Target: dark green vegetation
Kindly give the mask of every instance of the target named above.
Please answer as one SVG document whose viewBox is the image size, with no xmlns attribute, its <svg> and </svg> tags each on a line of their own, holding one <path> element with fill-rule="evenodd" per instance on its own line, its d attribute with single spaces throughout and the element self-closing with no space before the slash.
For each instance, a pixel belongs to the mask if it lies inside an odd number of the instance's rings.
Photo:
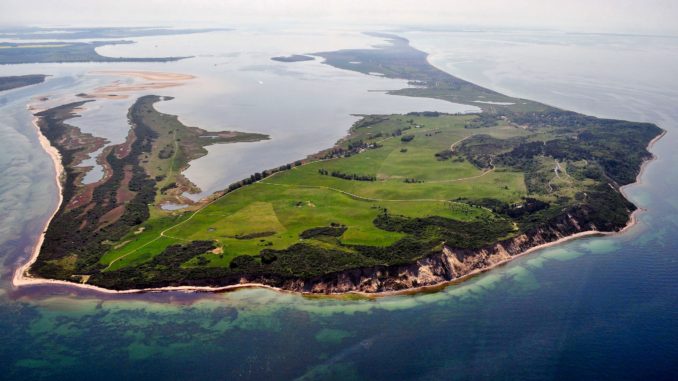
<svg viewBox="0 0 678 381">
<path fill-rule="evenodd" d="M 73 280 L 73 274 L 88 275 L 87 283 L 118 289 L 187 285 L 220 286 L 249 281 L 284 287 L 298 281 L 331 282 L 345 272 L 406 266 L 441 253 L 446 247 L 460 253 L 459 262 L 495 245 L 523 237 L 533 237 L 546 232 L 541 243 L 584 230 L 615 231 L 624 227 L 634 206 L 623 197 L 618 188 L 633 182 L 643 161 L 651 157 L 645 146 L 662 131 L 655 125 L 590 117 L 525 100 L 508 97 L 449 75 L 427 64 L 426 54 L 410 47 L 406 39 L 384 35 L 393 43 L 379 48 L 319 53 L 331 65 L 364 73 L 379 72 L 389 77 L 407 79 L 418 86 L 393 93 L 438 98 L 481 106 L 481 114 L 463 115 L 423 112 L 400 115 L 367 115 L 353 125 L 348 136 L 335 145 L 300 162 L 257 173 L 233 185 L 204 207 L 173 213 L 153 211 L 117 234 L 97 243 L 96 251 L 61 250 L 59 258 L 52 258 L 50 271 L 39 274 Z M 149 178 L 163 182 L 151 203 L 163 199 L 181 177 L 170 175 L 154 161 L 171 159 L 175 149 L 171 142 L 155 137 L 149 149 L 138 151 L 141 163 L 130 162 L 132 174 L 137 164 Z M 153 131 L 168 123 L 154 117 L 141 122 Z M 154 115 L 141 100 L 130 114 Z M 63 259 L 72 256 L 75 267 L 67 268 Z"/>
<path fill-rule="evenodd" d="M 303 55 L 292 55 L 288 56 L 284 56 L 272 57 L 271 59 L 275 61 L 291 63 L 291 62 L 295 62 L 310 61 L 314 60 L 314 57 Z"/>
<path fill-rule="evenodd" d="M 34 75 L 12 76 L 0 77 L 0 91 L 8 90 L 12 89 L 26 86 L 34 84 L 42 83 L 46 76 L 44 75 L 36 74 Z"/>
<path fill-rule="evenodd" d="M 120 41 L 90 42 L 55 42 L 33 43 L 0 43 L 0 64 L 46 63 L 85 62 L 160 62 L 175 61 L 190 57 L 161 57 L 145 58 L 123 57 L 107 57 L 99 55 L 95 49 L 100 46 L 116 44 L 131 44 L 135 42 L 122 40 Z"/>
</svg>

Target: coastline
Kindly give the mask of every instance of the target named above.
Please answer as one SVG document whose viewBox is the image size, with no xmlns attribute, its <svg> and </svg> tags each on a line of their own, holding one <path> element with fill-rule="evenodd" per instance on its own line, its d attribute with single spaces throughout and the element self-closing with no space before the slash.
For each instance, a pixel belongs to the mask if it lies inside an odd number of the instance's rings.
<svg viewBox="0 0 678 381">
<path fill-rule="evenodd" d="M 33 116 L 32 123 L 36 130 L 39 142 L 44 151 L 48 154 L 54 165 L 55 175 L 55 181 L 58 191 L 58 201 L 56 207 L 46 222 L 27 262 L 15 270 L 12 283 L 16 287 L 27 284 L 33 284 L 32 282 L 26 283 L 30 276 L 29 271 L 30 267 L 34 264 L 37 259 L 45 237 L 46 232 L 52 220 L 57 213 L 63 202 L 63 192 L 61 178 L 64 172 L 64 168 L 62 162 L 62 158 L 56 147 L 52 146 L 48 139 L 44 136 L 37 123 L 40 118 Z M 28 107 L 30 111 L 30 105 Z"/>
<path fill-rule="evenodd" d="M 16 269 L 11 284 L 16 288 L 24 286 L 49 284 L 73 287 L 111 295 L 120 294 L 135 294 L 165 292 L 185 292 L 189 293 L 206 292 L 215 293 L 247 288 L 264 288 L 280 292 L 329 297 L 347 295 L 358 295 L 369 298 L 373 298 L 400 295 L 415 294 L 443 289 L 451 285 L 457 284 L 531 253 L 577 239 L 596 236 L 611 236 L 623 234 L 637 224 L 637 214 L 646 210 L 639 207 L 630 214 L 628 222 L 621 230 L 612 232 L 604 232 L 593 230 L 581 232 L 530 248 L 518 254 L 490 266 L 475 270 L 469 273 L 454 279 L 436 284 L 410 288 L 394 291 L 386 291 L 373 293 L 358 291 L 322 294 L 294 291 L 259 283 L 244 283 L 218 287 L 200 286 L 172 286 L 155 288 L 120 290 L 113 290 L 91 285 L 67 281 L 32 277 L 29 272 L 30 267 L 37 259 L 48 227 L 63 202 L 61 179 L 64 170 L 58 150 L 50 144 L 49 140 L 45 137 L 37 124 L 39 118 L 35 117 L 32 122 L 36 128 L 41 146 L 53 161 L 56 174 L 55 179 L 59 192 L 59 201 L 57 206 L 47 222 L 32 251 L 28 262 Z M 628 196 L 624 189 L 629 186 L 642 184 L 642 177 L 648 165 L 658 157 L 652 152 L 651 158 L 644 160 L 634 182 L 619 188 L 623 196 L 628 200 Z M 646 147 L 648 151 L 662 138 L 668 133 L 663 128 L 661 133 L 650 141 Z"/>
</svg>

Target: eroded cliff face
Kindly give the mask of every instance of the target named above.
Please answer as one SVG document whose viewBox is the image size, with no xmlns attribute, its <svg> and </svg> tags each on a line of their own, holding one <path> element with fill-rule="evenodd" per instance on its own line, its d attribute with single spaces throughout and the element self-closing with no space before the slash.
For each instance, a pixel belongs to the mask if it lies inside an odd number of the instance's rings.
<svg viewBox="0 0 678 381">
<path fill-rule="evenodd" d="M 286 280 L 258 279 L 241 279 L 243 283 L 252 281 L 274 285 L 283 289 L 298 292 L 327 294 L 353 292 L 377 293 L 395 291 L 427 286 L 435 286 L 485 270 L 507 261 L 536 247 L 582 232 L 602 232 L 597 227 L 587 221 L 586 210 L 573 210 L 556 218 L 549 224 L 480 249 L 457 249 L 446 246 L 440 251 L 410 264 L 394 266 L 381 266 L 344 271 L 310 279 L 290 279 Z M 617 226 L 605 231 L 619 231 L 624 226 Z"/>
</svg>

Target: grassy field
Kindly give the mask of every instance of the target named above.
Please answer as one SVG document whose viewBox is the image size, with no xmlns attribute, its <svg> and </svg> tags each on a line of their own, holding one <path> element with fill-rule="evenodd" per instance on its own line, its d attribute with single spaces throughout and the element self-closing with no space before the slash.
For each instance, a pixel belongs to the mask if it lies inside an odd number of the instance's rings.
<svg viewBox="0 0 678 381">
<path fill-rule="evenodd" d="M 472 199 L 491 198 L 514 203 L 526 194 L 523 173 L 499 169 L 482 171 L 463 159 L 440 160 L 434 155 L 479 132 L 465 127 L 466 123 L 475 116 L 461 115 L 447 115 L 432 117 L 394 115 L 382 118 L 379 123 L 353 129 L 351 136 L 341 144 L 359 140 L 377 143 L 380 147 L 365 149 L 351 156 L 317 161 L 275 174 L 259 182 L 230 193 L 195 213 L 152 219 L 145 224 L 143 232 L 135 232 L 112 244 L 112 248 L 100 261 L 113 270 L 147 261 L 168 245 L 199 240 L 214 240 L 219 245 L 214 254 L 207 255 L 209 266 L 228 266 L 232 258 L 241 255 L 258 255 L 262 249 L 283 249 L 300 242 L 347 251 L 343 245 L 389 246 L 403 237 L 404 233 L 383 231 L 374 225 L 373 220 L 385 209 L 393 214 L 411 217 L 441 216 L 462 221 L 471 221 L 491 217 L 492 213 L 484 209 L 453 201 L 458 198 Z M 307 229 L 340 224 L 347 228 L 342 237 L 304 240 L 299 235 Z M 483 129 L 482 133 L 503 138 L 527 135 L 525 130 L 507 124 Z M 356 181 L 320 174 L 320 169 L 330 171 L 376 176 L 377 181 Z M 406 142 L 400 138 L 412 134 L 413 139 Z M 406 183 L 404 179 L 417 179 L 416 183 Z M 184 265 L 195 265 L 196 258 Z M 402 135 L 392 136 L 399 129 Z M 411 126 L 403 132 L 404 126 Z"/>
</svg>

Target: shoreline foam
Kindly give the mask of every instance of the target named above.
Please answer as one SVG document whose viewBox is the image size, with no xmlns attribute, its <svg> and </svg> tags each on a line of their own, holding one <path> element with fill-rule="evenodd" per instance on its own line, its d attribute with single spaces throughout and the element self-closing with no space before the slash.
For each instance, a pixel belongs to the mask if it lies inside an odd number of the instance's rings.
<svg viewBox="0 0 678 381">
<path fill-rule="evenodd" d="M 61 161 L 61 156 L 56 148 L 52 146 L 37 124 L 37 117 L 32 121 L 37 130 L 40 143 L 42 147 L 50 156 L 55 165 L 57 186 L 59 190 L 59 204 L 45 224 L 44 229 L 34 247 L 28 262 L 16 269 L 13 277 L 12 284 L 15 288 L 25 286 L 54 284 L 99 292 L 104 294 L 115 295 L 167 292 L 185 292 L 192 293 L 205 292 L 214 293 L 249 288 L 263 288 L 280 292 L 304 295 L 325 296 L 359 295 L 372 298 L 400 295 L 414 294 L 443 289 L 449 286 L 463 282 L 473 277 L 506 264 L 518 258 L 537 251 L 558 245 L 568 241 L 595 236 L 611 236 L 623 234 L 637 224 L 637 214 L 647 209 L 638 208 L 631 213 L 625 227 L 618 231 L 610 232 L 602 232 L 593 230 L 581 232 L 530 248 L 521 253 L 487 267 L 473 271 L 458 278 L 432 285 L 410 288 L 402 290 L 371 293 L 356 291 L 322 294 L 293 291 L 258 283 L 245 283 L 218 287 L 200 286 L 172 286 L 156 288 L 121 290 L 113 290 L 91 285 L 59 280 L 32 277 L 29 272 L 30 266 L 37 260 L 45 235 L 46 230 L 59 209 L 63 200 L 62 192 L 61 177 L 64 170 Z M 621 187 L 620 192 L 628 200 L 627 194 L 624 189 L 629 186 L 642 184 L 642 177 L 649 163 L 656 160 L 657 156 L 652 152 L 652 158 L 643 161 L 635 182 Z M 646 149 L 650 150 L 654 144 L 666 135 L 667 131 L 662 129 L 661 133 L 649 142 Z"/>
</svg>

